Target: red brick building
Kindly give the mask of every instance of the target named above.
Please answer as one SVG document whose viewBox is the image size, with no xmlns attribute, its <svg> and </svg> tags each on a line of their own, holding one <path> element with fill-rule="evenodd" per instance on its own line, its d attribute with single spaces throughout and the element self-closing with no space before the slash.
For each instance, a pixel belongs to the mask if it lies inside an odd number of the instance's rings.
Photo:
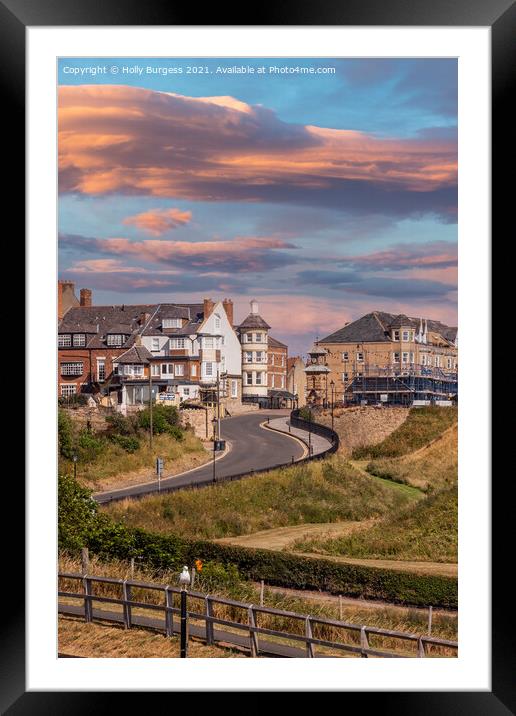
<svg viewBox="0 0 516 716">
<path fill-rule="evenodd" d="M 288 346 L 269 335 L 268 342 L 268 388 L 275 390 L 287 390 L 287 358 Z"/>
</svg>

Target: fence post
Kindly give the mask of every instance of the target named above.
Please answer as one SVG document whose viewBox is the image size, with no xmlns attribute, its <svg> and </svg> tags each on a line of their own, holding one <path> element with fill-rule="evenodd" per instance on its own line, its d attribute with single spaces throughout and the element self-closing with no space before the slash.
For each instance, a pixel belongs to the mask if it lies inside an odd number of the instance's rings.
<svg viewBox="0 0 516 716">
<path fill-rule="evenodd" d="M 314 658 L 314 651 L 313 644 L 307 640 L 312 638 L 312 628 L 310 619 L 310 615 L 305 618 L 305 635 L 307 639 L 306 644 L 307 658 Z"/>
<path fill-rule="evenodd" d="M 428 621 L 428 635 L 431 635 L 432 627 L 432 612 L 433 610 L 432 606 L 429 606 Z"/>
<path fill-rule="evenodd" d="M 343 608 L 342 595 L 339 595 L 339 618 L 341 622 L 343 619 Z"/>
<path fill-rule="evenodd" d="M 207 645 L 212 645 L 214 642 L 214 627 L 213 622 L 206 620 L 206 641 Z M 205 607 L 206 617 L 213 617 L 213 610 L 212 603 L 208 594 L 205 599 Z"/>
<path fill-rule="evenodd" d="M 84 616 L 86 622 L 92 622 L 92 607 L 91 596 L 92 592 L 91 585 L 91 581 L 88 577 L 84 577 L 83 580 L 84 592 L 85 596 L 84 601 Z"/>
<path fill-rule="evenodd" d="M 82 575 L 86 575 L 89 569 L 89 552 L 87 547 L 83 547 L 81 551 L 81 555 Z"/>
<path fill-rule="evenodd" d="M 135 579 L 134 578 L 135 558 L 133 557 L 131 558 L 130 567 L 130 571 L 131 579 Z"/>
<path fill-rule="evenodd" d="M 260 606 L 264 607 L 264 580 L 261 580 L 260 595 Z"/>
<path fill-rule="evenodd" d="M 368 649 L 369 649 L 369 643 L 367 634 L 365 626 L 362 626 L 360 632 L 360 645 L 362 649 L 363 650 Z M 368 654 L 363 651 L 362 650 L 361 656 L 363 658 L 368 658 Z"/>
<path fill-rule="evenodd" d="M 124 627 L 128 630 L 131 626 L 131 607 L 128 603 L 131 599 L 131 587 L 127 584 L 127 580 L 123 580 L 123 607 Z"/>
<path fill-rule="evenodd" d="M 165 594 L 166 606 L 165 617 L 166 635 L 170 637 L 173 636 L 173 614 L 170 610 L 173 606 L 173 592 L 171 592 L 168 584 L 165 590 Z"/>
<path fill-rule="evenodd" d="M 190 588 L 192 591 L 194 586 L 195 581 L 196 571 L 195 567 L 192 567 L 192 572 Z"/>
<path fill-rule="evenodd" d="M 249 634 L 251 657 L 256 658 L 258 654 L 259 649 L 258 644 L 257 634 L 253 631 L 249 630 Z M 255 617 L 253 608 L 253 604 L 248 607 L 248 622 L 250 627 L 255 627 L 256 625 Z"/>
<path fill-rule="evenodd" d="M 422 658 L 426 657 L 424 643 L 421 636 L 418 638 L 417 647 L 417 656 L 418 658 Z"/>
</svg>

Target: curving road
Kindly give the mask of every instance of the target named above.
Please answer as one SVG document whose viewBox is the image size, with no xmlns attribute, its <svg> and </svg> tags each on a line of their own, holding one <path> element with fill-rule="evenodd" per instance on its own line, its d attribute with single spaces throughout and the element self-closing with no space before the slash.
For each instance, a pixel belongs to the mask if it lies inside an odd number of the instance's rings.
<svg viewBox="0 0 516 716">
<path fill-rule="evenodd" d="M 287 435 L 261 427 L 262 423 L 270 416 L 271 420 L 283 415 L 288 415 L 290 411 L 280 410 L 261 410 L 259 411 L 221 420 L 221 437 L 231 443 L 231 449 L 224 455 L 216 460 L 215 471 L 217 478 L 234 475 L 254 470 L 258 471 L 276 465 L 298 460 L 305 456 L 304 446 L 297 440 Z M 186 486 L 212 479 L 213 475 L 213 461 L 188 472 L 160 479 L 162 492 L 171 487 Z M 99 504 L 135 496 L 140 496 L 157 492 L 157 481 L 147 483 L 95 494 L 94 498 Z"/>
</svg>

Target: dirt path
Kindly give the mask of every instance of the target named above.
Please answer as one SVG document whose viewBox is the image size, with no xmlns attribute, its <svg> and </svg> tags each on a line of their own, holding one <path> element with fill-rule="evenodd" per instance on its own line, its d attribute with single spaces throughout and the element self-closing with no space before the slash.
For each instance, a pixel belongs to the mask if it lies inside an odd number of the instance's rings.
<svg viewBox="0 0 516 716">
<path fill-rule="evenodd" d="M 315 524 L 304 524 L 277 528 L 256 532 L 252 534 L 233 537 L 220 538 L 213 541 L 228 544 L 236 544 L 243 546 L 276 550 L 282 550 L 293 542 L 304 538 L 309 539 L 316 537 L 321 538 L 328 538 L 337 537 L 349 534 L 354 531 L 372 526 L 377 520 L 371 519 L 360 522 L 356 521 Z"/>
</svg>

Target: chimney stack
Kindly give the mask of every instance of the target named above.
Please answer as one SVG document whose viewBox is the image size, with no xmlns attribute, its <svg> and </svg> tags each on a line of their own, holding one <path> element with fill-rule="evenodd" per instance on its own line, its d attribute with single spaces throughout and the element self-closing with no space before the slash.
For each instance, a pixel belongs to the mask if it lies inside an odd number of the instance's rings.
<svg viewBox="0 0 516 716">
<path fill-rule="evenodd" d="M 204 320 L 206 320 L 212 312 L 215 304 L 211 298 L 204 298 L 203 303 Z"/>
<path fill-rule="evenodd" d="M 251 314 L 257 315 L 258 313 L 258 304 L 255 298 L 250 301 Z"/>
<path fill-rule="evenodd" d="M 80 289 L 80 307 L 92 307 L 92 290 L 85 288 Z"/>
<path fill-rule="evenodd" d="M 74 282 L 67 280 L 58 280 L 58 320 L 61 320 L 65 314 L 73 305 L 77 305 L 77 300 L 74 293 L 75 286 Z"/>
<path fill-rule="evenodd" d="M 225 298 L 223 301 L 223 306 L 227 316 L 229 322 L 232 327 L 233 325 L 234 318 L 233 307 L 233 302 L 231 299 Z"/>
</svg>

